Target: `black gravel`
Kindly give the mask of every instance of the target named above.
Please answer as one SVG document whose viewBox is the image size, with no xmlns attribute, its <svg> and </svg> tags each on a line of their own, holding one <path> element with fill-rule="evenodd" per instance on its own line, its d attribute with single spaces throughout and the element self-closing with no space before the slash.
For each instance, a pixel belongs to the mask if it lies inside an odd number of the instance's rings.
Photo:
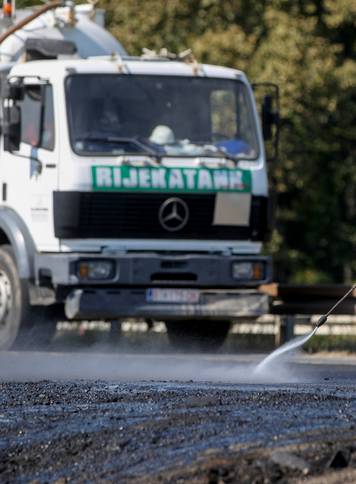
<svg viewBox="0 0 356 484">
<path fill-rule="evenodd" d="M 347 470 L 352 474 L 356 463 L 356 389 L 355 385 L 341 386 L 326 382 L 318 384 L 270 385 L 252 385 L 164 382 L 122 383 L 95 381 L 56 382 L 42 381 L 19 383 L 0 383 L 0 483 L 91 482 L 256 482 L 292 482 L 321 475 L 326 476 Z"/>
</svg>

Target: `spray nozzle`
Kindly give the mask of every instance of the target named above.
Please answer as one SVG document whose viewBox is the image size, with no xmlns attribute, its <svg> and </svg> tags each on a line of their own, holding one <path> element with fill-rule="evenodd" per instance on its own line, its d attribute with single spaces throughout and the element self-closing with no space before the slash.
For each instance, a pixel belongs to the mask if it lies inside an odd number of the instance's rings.
<svg viewBox="0 0 356 484">
<path fill-rule="evenodd" d="M 317 322 L 316 325 L 317 328 L 321 327 L 325 322 L 327 322 L 328 317 L 326 315 L 322 315 Z"/>
<path fill-rule="evenodd" d="M 356 285 L 354 285 L 341 297 L 328 312 L 320 317 L 316 324 L 316 328 L 318 328 L 322 326 L 327 320 L 329 315 L 335 310 L 338 305 L 342 302 L 356 289 Z"/>
</svg>

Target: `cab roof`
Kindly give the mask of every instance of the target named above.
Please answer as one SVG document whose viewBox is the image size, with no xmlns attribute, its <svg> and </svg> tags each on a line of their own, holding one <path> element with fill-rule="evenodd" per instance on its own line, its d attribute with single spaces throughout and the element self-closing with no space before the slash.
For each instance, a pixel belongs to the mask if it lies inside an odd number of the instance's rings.
<svg viewBox="0 0 356 484">
<path fill-rule="evenodd" d="M 11 76 L 17 76 L 21 77 L 30 76 L 36 76 L 52 81 L 64 78 L 71 74 L 117 74 L 156 75 L 200 77 L 238 79 L 242 80 L 246 79 L 244 73 L 235 69 L 219 66 L 203 64 L 194 64 L 181 61 L 144 59 L 132 57 L 118 57 L 114 55 L 110 57 L 96 57 L 84 59 L 48 60 L 33 61 L 23 63 L 15 64 L 11 70 Z"/>
</svg>

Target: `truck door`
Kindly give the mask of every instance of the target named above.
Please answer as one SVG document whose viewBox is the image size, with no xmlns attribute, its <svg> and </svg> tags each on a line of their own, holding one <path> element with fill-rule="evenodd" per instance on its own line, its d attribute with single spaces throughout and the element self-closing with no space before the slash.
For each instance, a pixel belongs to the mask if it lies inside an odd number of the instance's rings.
<svg viewBox="0 0 356 484">
<path fill-rule="evenodd" d="M 52 85 L 42 83 L 26 83 L 24 97 L 18 104 L 21 108 L 21 142 L 19 150 L 11 153 L 5 152 L 3 162 L 6 167 L 7 195 L 6 205 L 11 206 L 26 222 L 38 249 L 51 251 L 58 249 L 58 241 L 54 238 L 53 221 L 53 190 L 57 189 L 58 179 L 58 153 L 56 136 L 55 115 Z"/>
</svg>

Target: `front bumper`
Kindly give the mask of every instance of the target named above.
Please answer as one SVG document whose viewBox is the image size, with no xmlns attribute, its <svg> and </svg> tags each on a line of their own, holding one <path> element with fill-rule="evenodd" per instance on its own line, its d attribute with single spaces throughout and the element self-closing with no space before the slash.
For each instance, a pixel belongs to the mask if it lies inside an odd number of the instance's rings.
<svg viewBox="0 0 356 484">
<path fill-rule="evenodd" d="M 252 290 L 240 291 L 201 290 L 199 302 L 195 304 L 169 303 L 157 303 L 147 302 L 145 289 L 137 289 L 75 289 L 70 292 L 65 303 L 65 311 L 67 318 L 80 320 L 115 319 L 130 317 L 137 318 L 145 318 L 165 320 L 176 319 L 209 319 L 213 320 L 243 318 L 255 318 L 269 312 L 269 297 Z"/>
<path fill-rule="evenodd" d="M 62 286 L 76 288 L 74 287 L 109 286 L 114 288 L 123 287 L 170 287 L 225 288 L 233 289 L 240 288 L 254 288 L 271 281 L 271 257 L 251 255 L 240 256 L 219 254 L 189 254 L 189 244 L 187 243 L 187 254 L 152 253 L 148 252 L 119 253 L 115 252 L 96 253 L 77 253 L 35 254 L 35 265 L 36 283 L 41 287 L 41 280 L 46 279 L 54 287 Z M 78 262 L 82 260 L 90 261 L 90 260 L 110 259 L 115 264 L 115 273 L 113 279 L 100 281 L 84 280 L 79 279 L 75 269 Z M 265 268 L 263 276 L 257 280 L 237 280 L 233 278 L 232 269 L 232 264 L 236 262 L 258 261 L 263 263 Z"/>
</svg>

